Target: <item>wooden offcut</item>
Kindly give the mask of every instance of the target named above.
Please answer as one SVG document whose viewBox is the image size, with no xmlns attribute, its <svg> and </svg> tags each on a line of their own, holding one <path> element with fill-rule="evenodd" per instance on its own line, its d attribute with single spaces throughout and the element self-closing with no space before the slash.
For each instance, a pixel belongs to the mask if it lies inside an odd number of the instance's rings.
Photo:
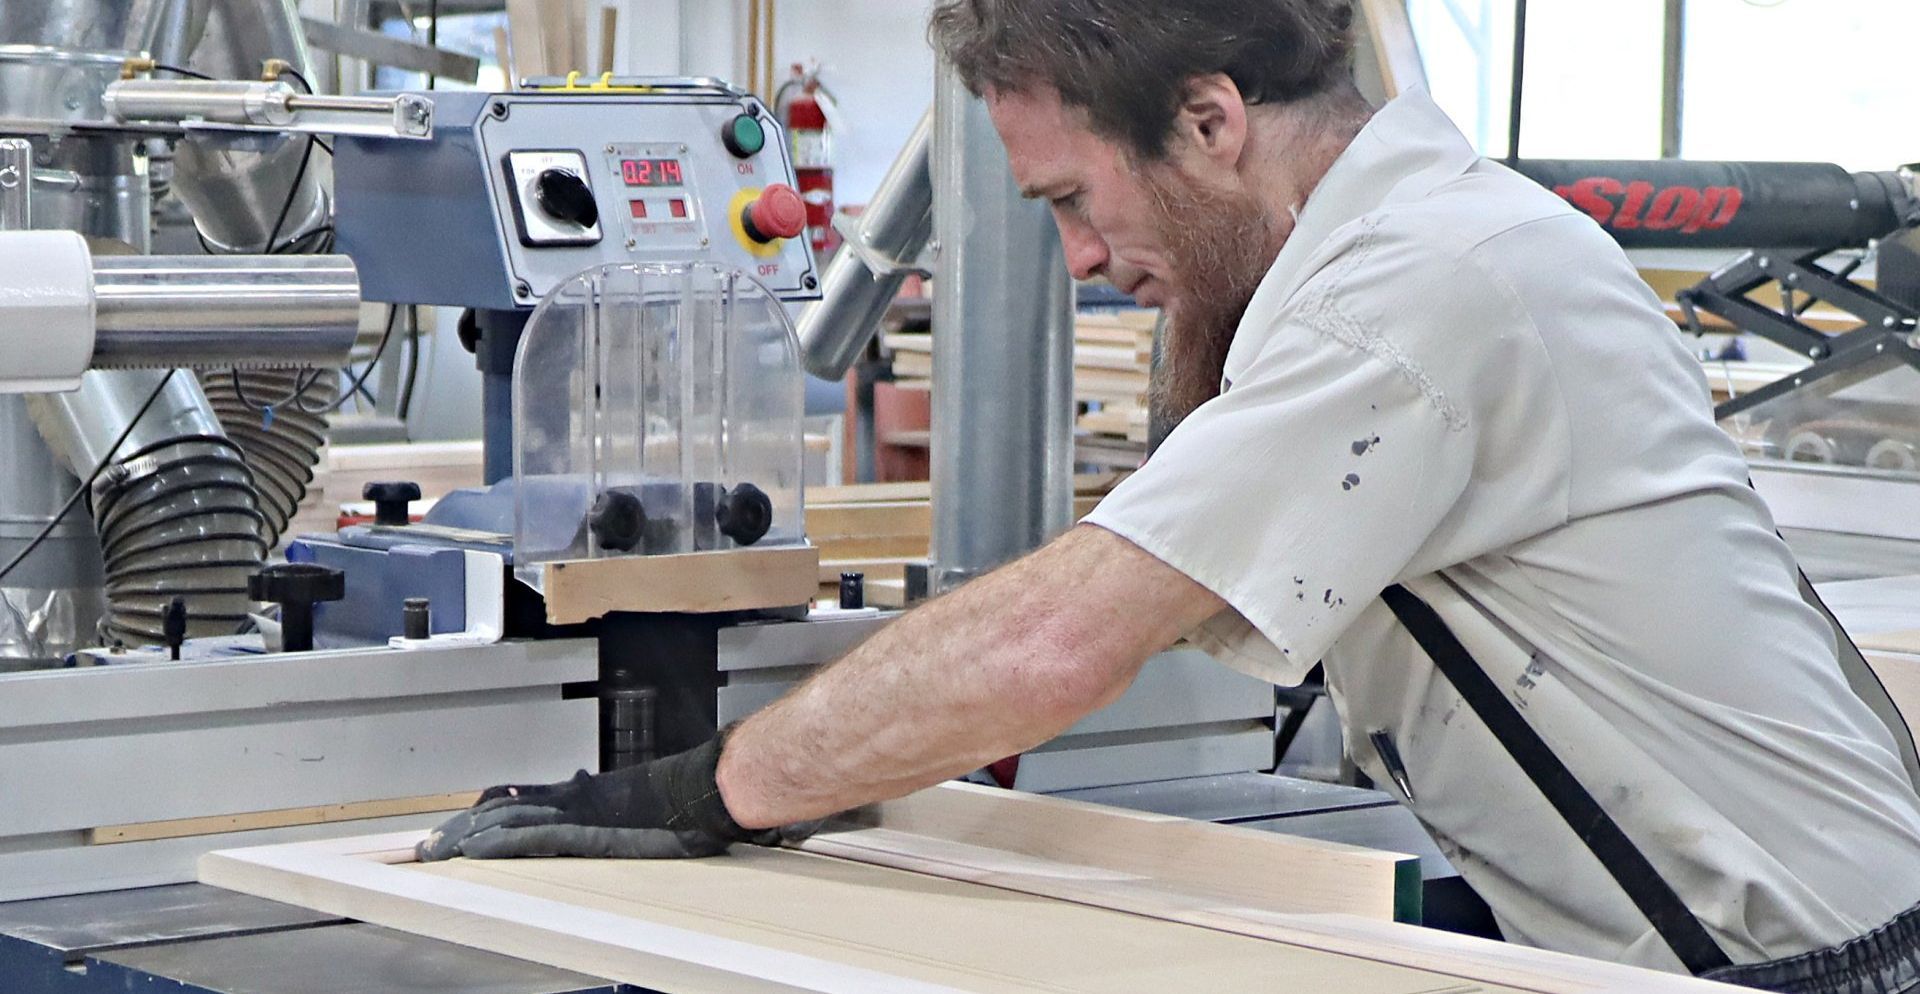
<svg viewBox="0 0 1920 994">
<path fill-rule="evenodd" d="M 89 845 L 99 845 L 223 834 L 277 828 L 334 823 L 463 810 L 478 800 L 478 790 L 401 798 L 374 800 L 97 827 L 88 831 Z"/>
<path fill-rule="evenodd" d="M 810 603 L 817 589 L 820 552 L 812 546 L 787 547 L 559 561 L 546 564 L 545 603 L 547 620 L 553 624 L 573 624 L 616 612 L 710 613 L 789 607 Z"/>
</svg>

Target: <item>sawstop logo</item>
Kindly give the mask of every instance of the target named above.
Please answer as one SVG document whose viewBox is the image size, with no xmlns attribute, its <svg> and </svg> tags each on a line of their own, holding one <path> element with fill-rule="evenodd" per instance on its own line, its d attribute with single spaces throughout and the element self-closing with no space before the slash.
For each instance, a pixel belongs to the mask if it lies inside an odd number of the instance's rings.
<svg viewBox="0 0 1920 994">
<path fill-rule="evenodd" d="M 1680 185 L 1659 189 L 1646 181 L 1623 182 L 1612 177 L 1594 176 L 1554 187 L 1555 192 L 1606 228 L 1617 230 L 1675 231 L 1683 236 L 1725 228 L 1736 218 L 1744 198 L 1739 188 L 1727 186 L 1696 187 Z"/>
</svg>

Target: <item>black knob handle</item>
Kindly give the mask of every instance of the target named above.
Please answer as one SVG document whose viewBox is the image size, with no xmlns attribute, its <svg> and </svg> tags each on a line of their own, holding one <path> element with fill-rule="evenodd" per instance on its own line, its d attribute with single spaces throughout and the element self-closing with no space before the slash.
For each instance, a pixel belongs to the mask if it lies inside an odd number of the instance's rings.
<svg viewBox="0 0 1920 994">
<path fill-rule="evenodd" d="M 403 604 L 403 637 L 410 640 L 424 640 L 429 638 L 431 633 L 430 602 L 429 598 L 413 597 L 404 599 Z"/>
<path fill-rule="evenodd" d="M 267 567 L 249 577 L 248 594 L 253 600 L 277 603 L 281 606 L 282 650 L 290 652 L 311 650 L 313 641 L 313 606 L 317 603 L 341 600 L 344 596 L 344 572 L 313 563 L 284 563 Z"/>
<path fill-rule="evenodd" d="M 550 168 L 541 172 L 535 182 L 535 197 L 541 208 L 552 217 L 589 229 L 598 223 L 598 209 L 592 191 L 583 178 L 573 171 L 559 168 Z"/>
<path fill-rule="evenodd" d="M 844 572 L 840 573 L 838 605 L 843 609 L 864 609 L 864 573 L 856 572 Z"/>
<path fill-rule="evenodd" d="M 184 597 L 176 596 L 169 600 L 162 610 L 162 631 L 164 643 L 168 646 L 171 660 L 176 661 L 180 659 L 181 648 L 186 635 L 188 616 Z"/>
<path fill-rule="evenodd" d="M 716 522 L 721 532 L 742 546 L 751 545 L 766 535 L 772 524 L 772 502 L 765 492 L 751 483 L 742 483 L 726 493 L 716 505 Z"/>
<path fill-rule="evenodd" d="M 603 549 L 623 552 L 632 550 L 639 545 L 646 521 L 646 514 L 639 498 L 628 490 L 607 490 L 598 496 L 589 512 L 588 522 L 590 530 Z"/>
<path fill-rule="evenodd" d="M 410 523 L 409 510 L 410 501 L 421 499 L 422 492 L 417 483 L 406 481 L 379 481 L 366 483 L 363 487 L 362 498 L 376 502 L 375 524 L 383 526 L 404 526 Z"/>
</svg>

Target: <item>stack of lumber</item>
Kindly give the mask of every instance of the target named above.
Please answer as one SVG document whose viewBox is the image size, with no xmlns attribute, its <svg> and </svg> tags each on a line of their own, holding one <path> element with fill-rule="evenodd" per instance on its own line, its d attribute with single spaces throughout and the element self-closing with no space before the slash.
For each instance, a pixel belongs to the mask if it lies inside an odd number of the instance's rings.
<svg viewBox="0 0 1920 994">
<path fill-rule="evenodd" d="M 836 598 L 841 572 L 863 572 L 869 606 L 896 607 L 904 604 L 904 578 L 906 563 L 927 559 L 931 533 L 931 488 L 925 481 L 808 488 L 806 492 L 805 524 L 809 538 L 820 551 L 820 596 L 830 602 Z M 1081 518 L 1125 476 L 1116 472 L 1076 476 L 1073 519 Z"/>
<path fill-rule="evenodd" d="M 1084 432 L 1144 443 L 1147 431 L 1146 398 L 1154 326 L 1158 311 L 1131 310 L 1107 313 L 1082 313 L 1075 320 L 1074 391 L 1078 427 Z M 891 354 L 896 385 L 924 389 L 932 374 L 932 337 L 930 333 L 902 331 L 883 334 L 881 347 Z"/>
</svg>

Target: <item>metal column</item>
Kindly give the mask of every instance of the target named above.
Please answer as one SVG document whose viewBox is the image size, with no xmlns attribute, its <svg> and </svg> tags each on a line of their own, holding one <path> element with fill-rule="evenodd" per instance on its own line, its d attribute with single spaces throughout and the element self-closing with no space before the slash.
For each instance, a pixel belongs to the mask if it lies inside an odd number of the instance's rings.
<svg viewBox="0 0 1920 994">
<path fill-rule="evenodd" d="M 931 476 L 934 495 L 930 583 L 936 592 L 994 568 L 1044 543 L 1071 523 L 1073 293 L 1057 231 L 1045 205 L 1019 196 L 1005 152 L 982 101 L 971 96 L 950 68 L 942 64 L 936 86 L 933 163 L 935 237 L 940 247 L 934 301 Z"/>
</svg>

